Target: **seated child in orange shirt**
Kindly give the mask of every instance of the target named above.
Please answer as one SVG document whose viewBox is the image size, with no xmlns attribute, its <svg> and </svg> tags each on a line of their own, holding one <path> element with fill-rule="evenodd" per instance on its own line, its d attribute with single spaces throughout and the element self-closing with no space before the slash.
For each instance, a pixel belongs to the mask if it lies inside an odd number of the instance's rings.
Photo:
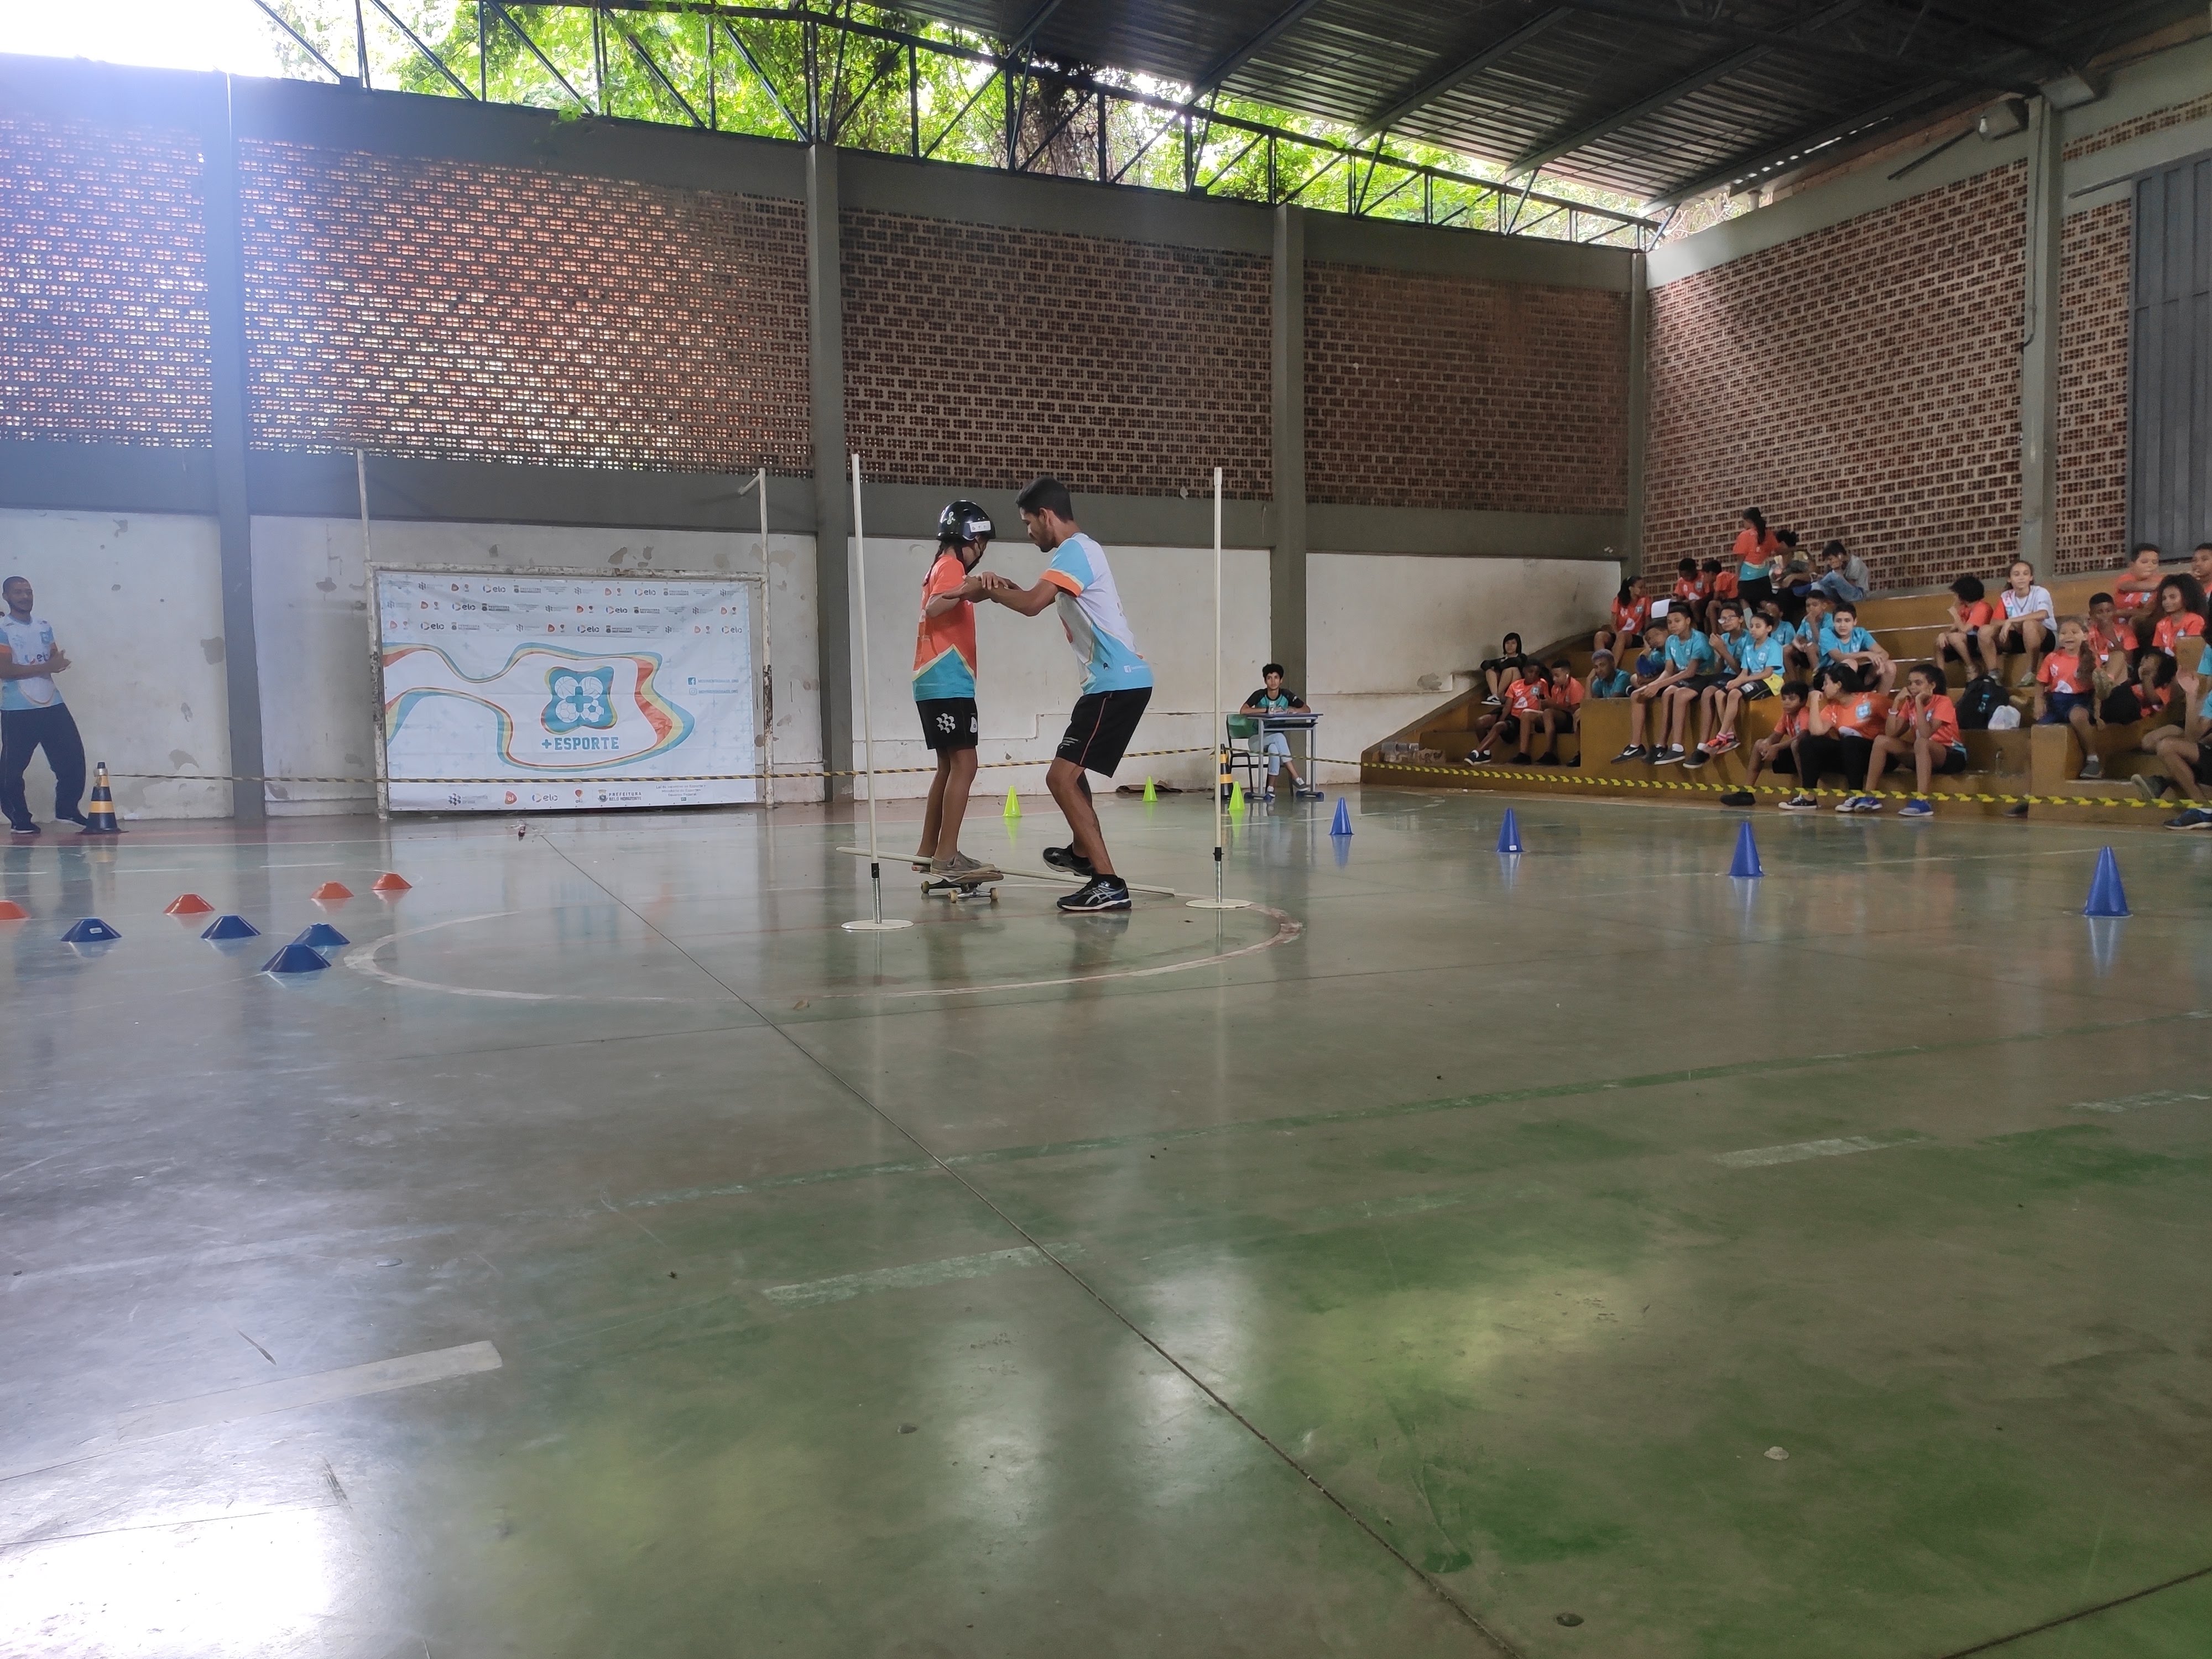
<svg viewBox="0 0 2212 1659">
<path fill-rule="evenodd" d="M 1469 765 L 1490 764 L 1492 747 L 1500 741 L 1515 740 L 1518 745 L 1514 759 L 1523 765 L 1529 763 L 1528 739 L 1540 729 L 1547 737 L 1547 754 L 1551 754 L 1556 740 L 1548 695 L 1549 678 L 1545 665 L 1530 659 L 1522 666 L 1522 677 L 1506 687 L 1504 711 L 1497 715 L 1486 732 L 1479 736 L 1477 747 L 1466 757 Z"/>
<path fill-rule="evenodd" d="M 2139 543 L 2133 549 L 2129 567 L 2115 583 L 2118 609 L 2130 621 L 2148 610 L 2160 580 L 2160 550 L 2154 543 Z"/>
<path fill-rule="evenodd" d="M 1978 651 L 1988 673 L 1996 673 L 1993 645 L 1987 643 L 1984 629 L 1993 620 L 1994 606 L 1987 601 L 1985 586 L 1978 578 L 1969 574 L 1960 577 L 1950 586 L 1955 602 L 1948 609 L 1953 627 L 1939 635 L 1936 659 L 1940 663 L 1954 659 L 1962 663 L 1971 676 L 1976 672 Z"/>
<path fill-rule="evenodd" d="M 1551 723 L 1551 733 L 1543 753 L 1535 757 L 1534 765 L 1557 764 L 1556 741 L 1558 734 L 1578 730 L 1579 710 L 1586 694 L 1584 684 L 1574 678 L 1571 659 L 1562 656 L 1551 662 L 1547 697 Z"/>
<path fill-rule="evenodd" d="M 2103 770 L 2094 738 L 2094 660 L 2087 649 L 2088 627 L 2085 618 L 2069 614 L 2057 620 L 2057 643 L 2039 665 L 2036 673 L 2035 715 L 2037 724 L 2069 724 L 2075 730 L 2084 756 L 2080 776 L 2089 779 L 2100 778 Z"/>
<path fill-rule="evenodd" d="M 1934 809 L 1928 799 L 1933 775 L 1961 775 L 1969 769 L 1968 753 L 1961 739 L 1955 706 L 1947 693 L 1943 670 L 1935 663 L 1917 665 L 1907 672 L 1905 690 L 1892 705 L 1884 733 L 1875 739 L 1865 787 L 1869 799 L 1893 758 L 1912 754 L 1916 774 L 1916 794 L 1900 811 L 1900 817 L 1917 818 L 1932 817 Z"/>
<path fill-rule="evenodd" d="M 1672 608 L 1686 609 L 1690 616 L 1692 627 L 1702 632 L 1705 625 L 1705 602 L 1709 596 L 1700 577 L 1697 561 L 1686 557 L 1678 562 L 1678 575 L 1671 591 Z"/>
<path fill-rule="evenodd" d="M 1778 694 L 1779 703 L 1774 728 L 1769 736 L 1755 740 L 1750 747 L 1745 787 L 1722 794 L 1721 804 L 1738 807 L 1755 805 L 1753 790 L 1762 772 L 1771 766 L 1777 773 L 1795 773 L 1794 742 L 1805 726 L 1808 688 L 1801 682 L 1790 681 L 1783 684 Z"/>
</svg>

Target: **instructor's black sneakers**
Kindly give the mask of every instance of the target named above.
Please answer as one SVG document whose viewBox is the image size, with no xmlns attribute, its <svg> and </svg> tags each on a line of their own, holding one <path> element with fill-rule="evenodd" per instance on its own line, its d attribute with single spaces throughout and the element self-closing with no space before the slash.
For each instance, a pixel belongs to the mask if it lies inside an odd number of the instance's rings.
<svg viewBox="0 0 2212 1659">
<path fill-rule="evenodd" d="M 1062 911 L 1081 913 L 1125 910 L 1131 907 L 1131 896 L 1126 882 L 1117 876 L 1095 875 L 1084 887 L 1058 899 L 1057 905 Z"/>
<path fill-rule="evenodd" d="M 1088 878 L 1095 875 L 1094 866 L 1071 845 L 1065 847 L 1046 847 L 1042 853 L 1044 862 L 1052 868 L 1073 872 Z"/>
</svg>

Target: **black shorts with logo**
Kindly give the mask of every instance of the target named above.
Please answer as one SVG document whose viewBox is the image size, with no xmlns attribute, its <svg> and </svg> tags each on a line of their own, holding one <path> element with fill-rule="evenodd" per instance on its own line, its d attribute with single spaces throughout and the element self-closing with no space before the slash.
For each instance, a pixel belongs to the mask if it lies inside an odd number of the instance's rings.
<svg viewBox="0 0 2212 1659">
<path fill-rule="evenodd" d="M 1121 760 L 1153 692 L 1150 686 L 1090 693 L 1079 697 L 1072 712 L 1068 729 L 1056 749 L 1058 757 L 1091 771 L 1110 777 Z"/>
<path fill-rule="evenodd" d="M 976 702 L 972 696 L 916 701 L 927 749 L 938 752 L 976 749 L 979 729 Z"/>
</svg>

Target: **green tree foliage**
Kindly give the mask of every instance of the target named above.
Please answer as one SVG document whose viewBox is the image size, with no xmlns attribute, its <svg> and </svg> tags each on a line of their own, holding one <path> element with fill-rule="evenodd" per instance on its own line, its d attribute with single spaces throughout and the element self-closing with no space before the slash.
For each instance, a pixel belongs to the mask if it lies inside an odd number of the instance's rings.
<svg viewBox="0 0 2212 1659">
<path fill-rule="evenodd" d="M 1019 165 L 1031 171 L 1096 179 L 1103 175 L 1118 182 L 1264 202 L 1295 199 L 1316 207 L 1480 228 L 1569 234 L 1565 214 L 1425 171 L 1476 173 L 1481 167 L 1452 151 L 1393 139 L 1346 156 L 1346 129 L 1252 100 L 1218 96 L 1191 117 L 1136 100 L 1182 101 L 1185 88 L 1084 64 L 1043 64 L 1012 78 L 961 52 L 988 57 L 994 43 L 913 13 L 847 0 L 819 0 L 811 16 L 735 18 L 683 10 L 634 10 L 450 0 L 360 0 L 372 84 L 436 96 L 481 93 L 492 101 L 792 140 L 811 132 L 846 147 L 1005 167 L 1011 142 Z M 353 73 L 358 52 L 354 0 L 271 0 L 289 22 L 343 72 Z M 1637 204 L 1609 193 L 1547 177 L 1535 185 L 1541 194 L 1632 214 Z M 840 21 L 946 47 L 937 52 L 835 27 Z M 287 40 L 279 48 L 295 74 L 319 73 L 306 53 Z M 1271 137 L 1229 124 L 1239 120 L 1275 130 Z M 1585 239 L 1603 227 L 1588 220 L 1575 228 Z M 1128 94 L 1100 100 L 1095 86 Z"/>
</svg>

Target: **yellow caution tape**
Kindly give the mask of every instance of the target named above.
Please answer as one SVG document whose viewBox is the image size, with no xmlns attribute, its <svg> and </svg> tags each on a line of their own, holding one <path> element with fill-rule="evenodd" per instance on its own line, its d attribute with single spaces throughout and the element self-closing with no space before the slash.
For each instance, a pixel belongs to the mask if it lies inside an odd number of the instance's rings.
<svg viewBox="0 0 2212 1659">
<path fill-rule="evenodd" d="M 1369 760 L 1355 762 L 1314 756 L 1314 763 L 1394 771 L 1569 784 L 1602 789 L 1638 789 L 1714 793 L 1747 792 L 1761 794 L 1804 794 L 1814 799 L 1858 796 L 1885 799 L 2041 805 L 2173 807 L 2174 801 L 2151 801 L 2141 797 L 2064 796 L 1929 791 L 1923 798 L 1919 792 L 1784 784 L 1751 784 L 1682 779 L 1597 778 L 1564 765 L 1556 769 L 1514 770 L 1495 766 L 1437 765 Z"/>
</svg>

